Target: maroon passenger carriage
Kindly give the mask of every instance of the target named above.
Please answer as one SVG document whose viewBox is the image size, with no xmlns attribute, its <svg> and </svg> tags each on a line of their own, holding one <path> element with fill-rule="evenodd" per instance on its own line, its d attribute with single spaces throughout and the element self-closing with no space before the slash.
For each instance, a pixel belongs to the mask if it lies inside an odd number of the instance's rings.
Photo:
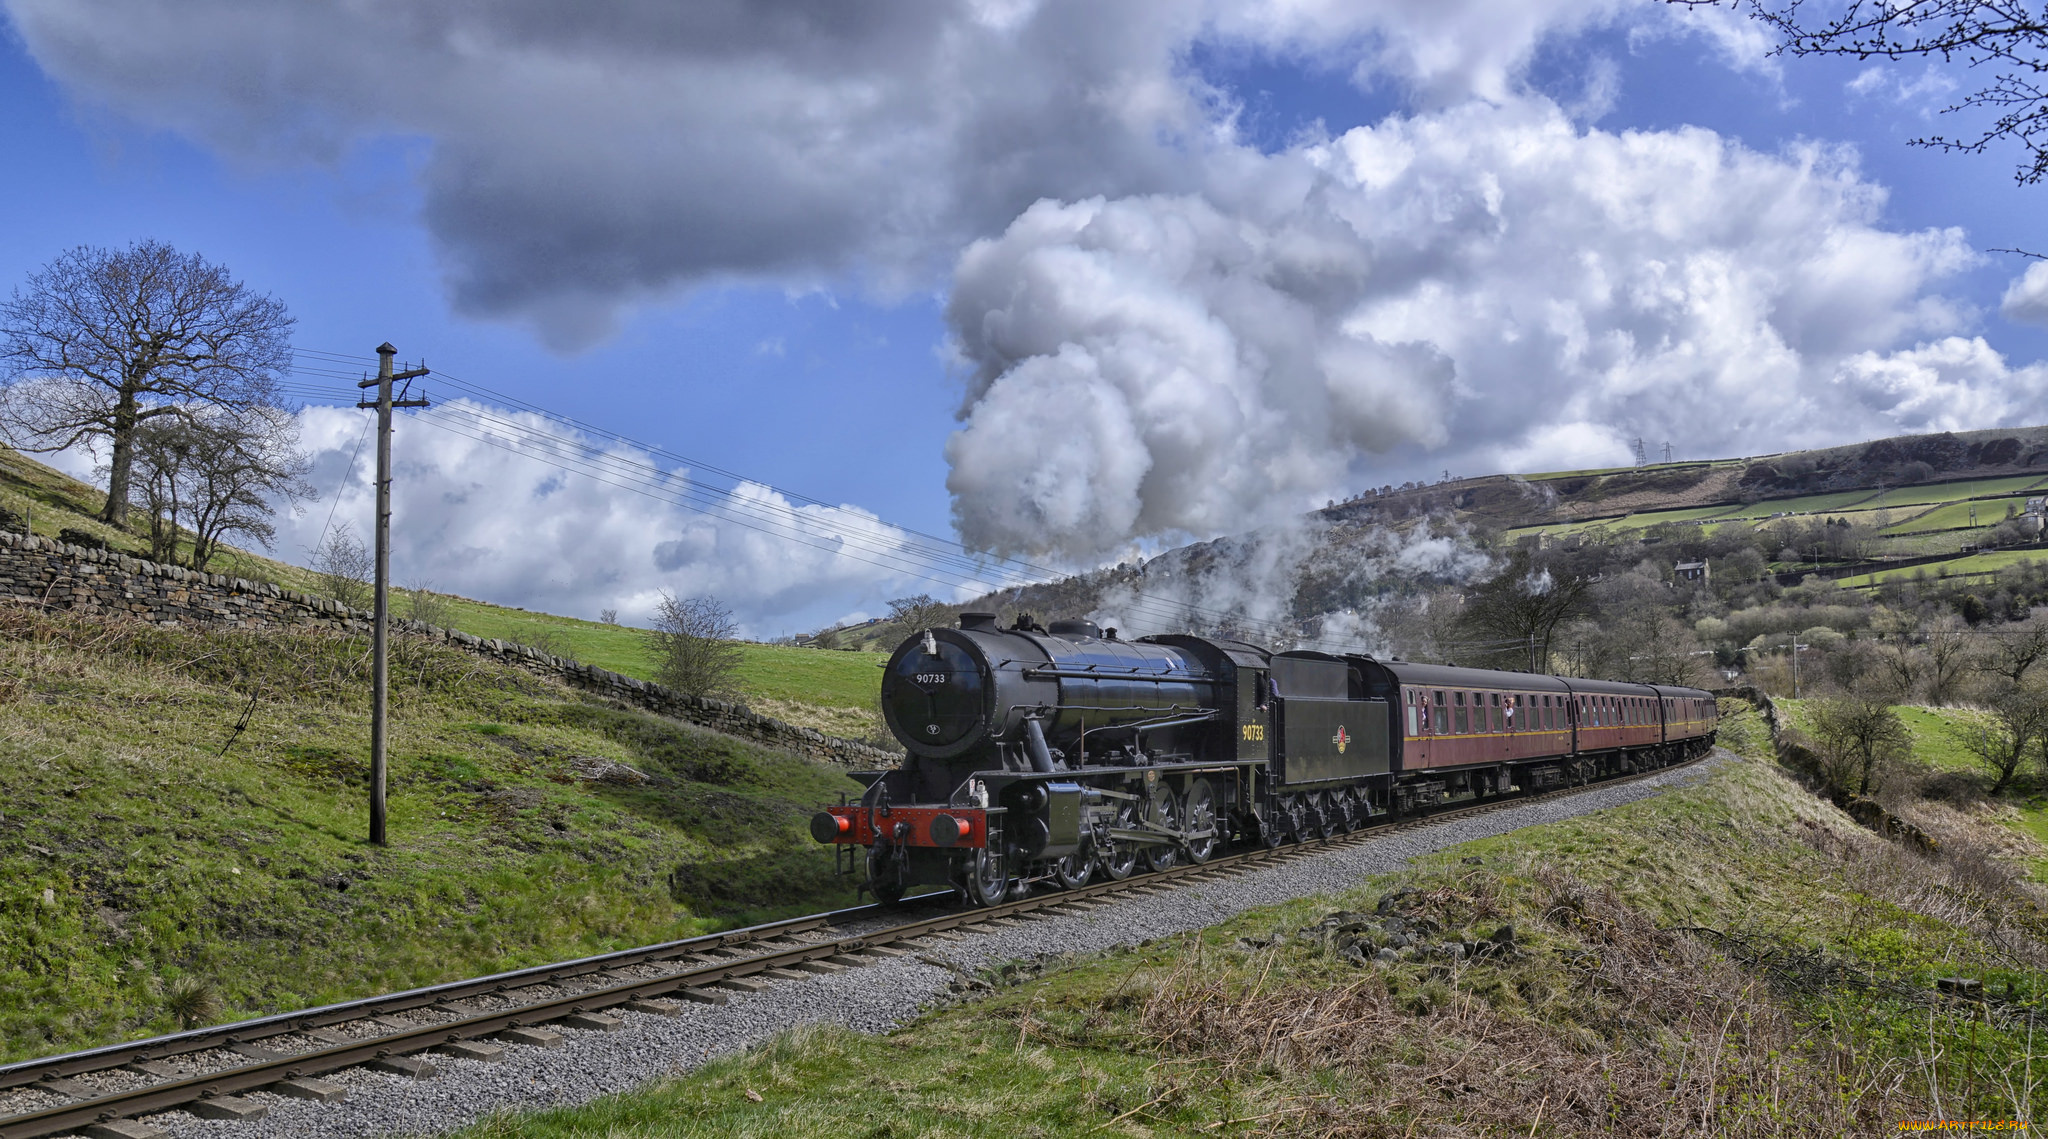
<svg viewBox="0 0 2048 1139">
<path fill-rule="evenodd" d="M 1717 721 L 1714 699 L 1703 690 L 1375 660 L 1369 655 L 1270 651 L 1240 641 L 1179 635 L 1124 640 L 1085 621 L 1063 621 L 1042 629 L 1027 617 L 1005 630 L 988 614 L 966 614 L 957 629 L 930 630 L 907 639 L 891 657 L 881 688 L 884 716 L 909 754 L 900 769 L 860 774 L 869 786 L 860 801 L 819 813 L 812 834 L 865 866 L 864 889 L 887 901 L 918 885 L 955 885 L 972 901 L 989 905 L 1040 882 L 1064 886 L 1212 857 L 1231 843 L 1280 843 L 1321 838 L 1434 805 L 1589 782 L 1695 758 L 1711 747 Z"/>
</svg>

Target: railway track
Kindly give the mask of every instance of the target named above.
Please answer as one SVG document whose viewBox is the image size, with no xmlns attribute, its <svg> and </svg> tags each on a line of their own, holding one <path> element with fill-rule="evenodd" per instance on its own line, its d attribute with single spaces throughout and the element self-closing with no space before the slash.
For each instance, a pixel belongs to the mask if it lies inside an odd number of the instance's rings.
<svg viewBox="0 0 2048 1139">
<path fill-rule="evenodd" d="M 958 909 L 949 892 L 918 896 L 896 907 L 868 905 L 429 987 L 0 1066 L 0 1139 L 34 1139 L 76 1131 L 94 1139 L 150 1139 L 165 1133 L 138 1117 L 179 1109 L 209 1119 L 257 1119 L 267 1110 L 239 1093 L 258 1089 L 323 1102 L 341 1101 L 347 1089 L 319 1077 L 357 1065 L 420 1079 L 434 1075 L 437 1054 L 484 1061 L 500 1058 L 508 1047 L 560 1047 L 565 1037 L 550 1025 L 605 1031 L 623 1026 L 619 1011 L 675 1016 L 688 1003 L 723 1004 L 732 992 L 758 992 L 779 980 L 805 979 L 917 953 L 928 940 L 1045 915 L 1081 913 L 1121 896 L 1156 893 L 1186 882 L 1212 880 L 1417 827 L 1578 793 L 1591 788 L 1574 787 L 1448 807 L 1339 836 L 1277 848 L 1252 850 L 1147 874 L 975 909 Z M 1696 760 L 1589 785 L 1612 788 L 1700 761 Z"/>
</svg>

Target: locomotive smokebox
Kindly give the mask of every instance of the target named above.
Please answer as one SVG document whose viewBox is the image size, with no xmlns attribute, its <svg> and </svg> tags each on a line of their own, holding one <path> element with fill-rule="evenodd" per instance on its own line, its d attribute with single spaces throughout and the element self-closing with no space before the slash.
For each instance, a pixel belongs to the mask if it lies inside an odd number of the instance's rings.
<svg viewBox="0 0 2048 1139">
<path fill-rule="evenodd" d="M 1084 739 L 1133 743 L 1136 727 L 1205 717 L 1218 707 L 1218 675 L 1194 650 L 1171 644 L 1121 641 L 1087 621 L 1059 621 L 1046 630 L 1031 624 L 1004 630 L 988 614 L 965 614 L 959 628 L 926 630 L 908 637 L 892 655 L 883 678 L 881 701 L 888 727 L 915 757 L 936 761 L 975 755 L 979 769 L 1004 768 L 1007 753 L 1019 769 L 1046 772 L 1048 744 L 1068 764 L 1078 761 Z"/>
</svg>

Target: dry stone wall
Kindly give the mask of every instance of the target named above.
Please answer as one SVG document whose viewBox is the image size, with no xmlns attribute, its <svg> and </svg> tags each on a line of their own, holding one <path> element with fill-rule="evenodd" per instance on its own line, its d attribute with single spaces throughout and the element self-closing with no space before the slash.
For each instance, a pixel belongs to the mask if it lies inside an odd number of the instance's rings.
<svg viewBox="0 0 2048 1139">
<path fill-rule="evenodd" d="M 272 584 L 164 565 L 111 551 L 88 549 L 37 536 L 0 530 L 0 599 L 87 614 L 121 616 L 163 625 L 224 625 L 238 627 L 318 627 L 354 633 L 370 632 L 372 614 Z M 760 715 L 740 704 L 690 696 L 658 685 L 499 639 L 489 639 L 421 623 L 394 620 L 394 630 L 435 639 L 481 656 L 498 660 L 635 707 L 850 768 L 867 769 L 896 765 L 900 754 Z"/>
</svg>

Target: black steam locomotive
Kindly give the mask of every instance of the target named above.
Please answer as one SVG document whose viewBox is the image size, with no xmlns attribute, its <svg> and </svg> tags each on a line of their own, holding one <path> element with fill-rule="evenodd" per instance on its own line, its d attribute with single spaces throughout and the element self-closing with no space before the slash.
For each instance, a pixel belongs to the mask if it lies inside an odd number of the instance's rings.
<svg viewBox="0 0 2048 1139">
<path fill-rule="evenodd" d="M 856 859 L 865 848 L 865 891 L 891 902 L 917 884 L 953 885 L 975 904 L 990 905 L 1043 882 L 1071 889 L 1098 875 L 1113 879 L 1210 858 L 1230 844 L 1311 841 L 1456 799 L 1497 796 L 1607 778 L 1704 755 L 1714 737 L 1715 701 L 1702 690 L 1380 661 L 1368 655 L 1270 651 L 1225 638 L 1165 634 L 1128 641 L 1087 621 L 1056 621 L 1042 629 L 1028 615 L 1006 630 L 990 614 L 965 614 L 958 628 L 927 630 L 908 639 L 892 654 L 881 686 L 888 726 L 909 752 L 900 769 L 859 775 L 869 786 L 859 801 L 815 815 L 812 834 Z"/>
</svg>

